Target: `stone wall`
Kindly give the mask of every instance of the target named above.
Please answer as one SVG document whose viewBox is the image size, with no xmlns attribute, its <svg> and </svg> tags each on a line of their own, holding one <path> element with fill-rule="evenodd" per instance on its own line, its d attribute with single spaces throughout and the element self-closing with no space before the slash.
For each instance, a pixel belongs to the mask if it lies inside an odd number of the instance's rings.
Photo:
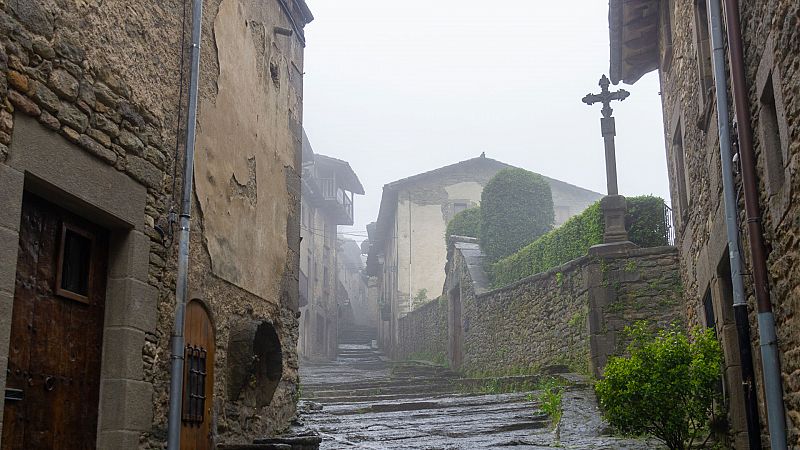
<svg viewBox="0 0 800 450">
<path fill-rule="evenodd" d="M 110 275 L 104 347 L 114 349 L 104 358 L 102 395 L 110 399 L 100 405 L 99 448 L 161 448 L 166 437 L 170 337 L 174 316 L 177 237 L 164 240 L 156 228 L 167 230 L 168 210 L 180 194 L 180 181 L 173 191 L 173 171 L 182 174 L 180 160 L 175 168 L 176 142 L 182 143 L 188 75 L 179 83 L 181 56 L 188 65 L 190 17 L 184 16 L 184 3 L 176 1 L 80 2 L 10 0 L 0 3 L 0 183 L 4 188 L 0 225 L 3 244 L 0 249 L 0 272 L 12 274 L 11 289 L 0 281 L 0 301 L 10 311 L 17 240 L 14 219 L 16 189 L 40 189 L 52 194 L 51 199 L 79 212 L 103 210 L 86 216 L 125 236 L 118 249 L 112 245 L 110 260 L 132 267 L 130 278 L 120 278 L 116 267 Z M 212 0 L 204 2 L 204 10 L 196 187 L 193 207 L 189 296 L 203 300 L 210 310 L 216 333 L 216 355 L 212 434 L 216 442 L 246 442 L 285 427 L 293 414 L 297 383 L 297 292 L 299 237 L 299 181 L 302 105 L 303 25 L 308 18 L 303 1 Z M 268 323 L 279 339 L 281 380 L 268 403 L 244 390 L 235 397 L 227 387 L 234 371 L 226 354 L 239 328 Z M 30 131 L 54 154 L 40 175 L 21 164 Z M 62 140 L 91 161 L 78 167 L 82 172 L 58 174 L 67 157 L 59 154 Z M 0 359 L 4 364 L 7 350 L 6 321 L 0 317 Z M 60 185 L 53 180 L 79 175 L 84 179 Z M 185 53 L 181 49 L 182 21 L 186 22 Z M 277 28 L 290 29 L 299 24 L 290 36 L 273 32 Z M 136 215 L 115 214 L 137 208 Z M 81 183 L 95 189 L 80 192 Z M 120 176 L 107 174 L 107 167 Z"/>
<path fill-rule="evenodd" d="M 445 350 L 451 363 L 457 362 L 458 369 L 470 374 L 489 375 L 532 373 L 548 366 L 563 365 L 574 371 L 599 375 L 609 355 L 623 353 L 626 345 L 623 328 L 639 320 L 649 321 L 654 327 L 666 327 L 673 323 L 684 324 L 680 299 L 682 291 L 678 268 L 677 250 L 673 247 L 636 249 L 610 256 L 588 256 L 574 260 L 550 271 L 532 276 L 508 286 L 487 292 L 485 277 L 480 268 L 480 259 L 474 256 L 476 243 L 454 242 L 451 247 L 448 263 L 447 295 L 412 312 L 401 321 L 401 336 L 409 341 L 398 346 L 397 357 L 422 356 L 438 356 Z M 462 355 L 454 356 L 458 349 L 459 333 L 463 336 Z M 456 292 L 460 294 L 462 315 L 457 319 L 458 313 Z"/>
<path fill-rule="evenodd" d="M 668 165 L 671 184 L 673 208 L 676 212 L 677 237 L 687 314 L 692 323 L 704 324 L 714 320 L 725 354 L 725 381 L 728 386 L 732 430 L 738 446 L 746 443 L 738 344 L 731 304 L 730 278 L 724 216 L 716 109 L 709 95 L 700 86 L 701 63 L 697 56 L 705 44 L 698 41 L 695 2 L 674 0 L 671 24 L 671 49 L 662 38 L 659 51 L 670 56 L 671 64 L 662 64 L 660 70 Z M 758 2 L 740 2 L 745 62 L 760 194 L 759 200 L 768 255 L 768 267 L 781 359 L 790 446 L 800 445 L 800 385 L 794 381 L 800 376 L 800 321 L 795 313 L 800 296 L 796 281 L 800 276 L 800 199 L 797 188 L 797 173 L 800 166 L 800 97 L 796 94 L 800 79 L 800 4 L 791 0 L 767 0 Z M 763 439 L 766 443 L 766 416 L 763 399 L 756 313 L 750 313 L 751 333 Z M 744 203 L 739 200 L 739 218 L 742 241 L 743 273 L 751 273 Z M 751 277 L 744 276 L 749 311 L 756 311 Z M 704 300 L 711 298 L 713 318 L 704 312 Z M 686 156 L 682 166 L 676 159 L 681 147 Z M 687 204 L 681 205 L 680 190 L 686 191 Z M 741 177 L 736 176 L 736 189 L 741 192 Z M 685 173 L 687 181 L 682 187 L 680 173 Z M 775 116 L 767 118 L 770 108 Z"/>
<path fill-rule="evenodd" d="M 441 297 L 428 302 L 407 316 L 399 320 L 399 334 L 400 338 L 395 352 L 397 359 L 420 359 L 444 364 L 447 360 L 448 342 L 448 331 L 447 298 Z"/>
</svg>

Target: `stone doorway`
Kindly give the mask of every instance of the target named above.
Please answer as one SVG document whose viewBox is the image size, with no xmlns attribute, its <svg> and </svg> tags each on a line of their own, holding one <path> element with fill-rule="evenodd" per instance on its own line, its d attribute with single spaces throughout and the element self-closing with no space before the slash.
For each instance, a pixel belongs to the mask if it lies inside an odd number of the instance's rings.
<svg viewBox="0 0 800 450">
<path fill-rule="evenodd" d="M 9 354 L 3 421 L 2 449 L 40 448 L 61 449 L 95 449 L 98 411 L 109 238 L 107 230 L 25 191 L 23 196 Z"/>
</svg>

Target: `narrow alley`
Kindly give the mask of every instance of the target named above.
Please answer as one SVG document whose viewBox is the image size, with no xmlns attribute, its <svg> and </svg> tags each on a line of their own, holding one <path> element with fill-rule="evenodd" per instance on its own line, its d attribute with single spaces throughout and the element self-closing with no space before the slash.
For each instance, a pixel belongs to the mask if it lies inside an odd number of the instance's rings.
<svg viewBox="0 0 800 450">
<path fill-rule="evenodd" d="M 655 442 L 621 439 L 602 435 L 607 426 L 600 420 L 593 393 L 578 375 L 571 374 L 556 375 L 570 382 L 563 395 L 563 414 L 559 425 L 554 428 L 550 417 L 539 408 L 536 389 L 539 376 L 525 376 L 488 379 L 466 379 L 443 367 L 424 362 L 392 362 L 371 346 L 372 335 L 365 328 L 348 332 L 341 339 L 338 358 L 333 362 L 305 364 L 301 369 L 302 397 L 299 407 L 304 425 L 319 432 L 322 438 L 321 449 L 359 448 L 364 449 L 465 449 L 488 448 L 550 449 L 555 448 L 592 449 L 651 449 L 659 447 Z"/>
</svg>

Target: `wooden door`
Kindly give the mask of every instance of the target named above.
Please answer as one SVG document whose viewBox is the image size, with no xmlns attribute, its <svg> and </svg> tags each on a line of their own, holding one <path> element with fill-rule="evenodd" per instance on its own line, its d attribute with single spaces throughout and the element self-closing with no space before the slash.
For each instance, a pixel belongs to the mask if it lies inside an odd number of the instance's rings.
<svg viewBox="0 0 800 450">
<path fill-rule="evenodd" d="M 187 305 L 186 311 L 185 334 L 184 385 L 182 414 L 181 449 L 188 450 L 209 450 L 213 448 L 211 428 L 213 397 L 215 342 L 215 333 L 209 313 L 203 303 L 197 300 L 192 300 Z"/>
<path fill-rule="evenodd" d="M 95 445 L 98 413 L 100 369 L 108 251 L 108 236 L 105 230 L 38 197 L 24 193 L 12 319 L 1 449 L 94 449 Z"/>
</svg>

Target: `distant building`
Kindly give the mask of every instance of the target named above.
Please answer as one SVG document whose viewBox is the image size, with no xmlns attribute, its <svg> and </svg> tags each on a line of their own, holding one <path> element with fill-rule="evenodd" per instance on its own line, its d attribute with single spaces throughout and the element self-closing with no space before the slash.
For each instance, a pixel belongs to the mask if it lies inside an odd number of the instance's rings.
<svg viewBox="0 0 800 450">
<path fill-rule="evenodd" d="M 734 159 L 734 187 L 739 196 L 738 227 L 741 231 L 741 262 L 751 327 L 749 352 L 753 355 L 755 379 L 742 380 L 741 337 L 734 320 L 733 289 L 723 191 L 716 94 L 708 11 L 706 1 L 611 0 L 610 5 L 611 81 L 632 84 L 645 74 L 657 69 L 660 81 L 669 178 L 684 289 L 685 310 L 691 324 L 713 327 L 721 343 L 725 359 L 722 389 L 728 417 L 730 448 L 751 448 L 748 439 L 756 433 L 748 433 L 744 386 L 750 386 L 757 399 L 755 418 L 760 422 L 762 442 L 767 442 L 769 420 L 766 413 L 759 338 L 760 317 L 755 299 L 754 260 L 750 247 L 753 221 L 746 219 L 743 202 L 745 185 L 742 175 L 749 167 L 757 179 L 755 201 L 763 228 L 764 252 L 768 274 L 765 280 L 773 306 L 782 376 L 786 415 L 789 448 L 800 446 L 800 316 L 798 312 L 800 268 L 797 237 L 800 232 L 800 202 L 797 170 L 800 152 L 800 41 L 798 37 L 800 5 L 796 0 L 741 1 L 738 12 L 727 9 L 735 2 L 724 2 L 722 31 L 726 64 L 724 72 L 729 93 L 735 92 L 730 76 L 730 51 L 735 45 L 726 39 L 729 32 L 742 34 L 744 85 L 739 99 L 749 102 L 749 111 L 735 118 L 740 132 L 746 120 L 751 125 L 755 163 L 753 168 L 744 156 Z M 749 144 L 731 126 L 733 137 L 739 141 L 735 153 Z M 728 19 L 738 18 L 742 25 L 733 30 Z M 732 118 L 735 111 L 732 94 L 727 100 Z"/>
<path fill-rule="evenodd" d="M 362 272 L 365 266 L 359 245 L 353 239 L 340 239 L 337 251 L 338 280 L 344 290 L 344 297 L 340 305 L 342 313 L 343 325 L 352 328 L 367 328 L 376 329 L 378 314 L 377 302 L 370 302 L 368 298 L 367 276 Z"/>
<path fill-rule="evenodd" d="M 339 225 L 353 225 L 354 194 L 364 195 L 364 190 L 358 178 L 347 162 L 314 153 L 305 133 L 303 143 L 303 165 L 301 206 L 300 287 L 300 315 L 298 350 L 301 357 L 316 359 L 335 359 L 337 349 L 340 309 L 337 293 L 339 283 L 337 275 L 337 233 Z"/>
<path fill-rule="evenodd" d="M 436 298 L 441 294 L 445 277 L 444 267 L 446 262 L 445 230 L 448 223 L 457 212 L 479 205 L 484 185 L 499 171 L 513 166 L 482 156 L 393 182 L 384 186 L 378 219 L 374 226 L 368 228 L 370 245 L 366 273 L 375 278 L 377 302 L 381 305 L 380 338 L 385 348 L 390 348 L 391 339 L 397 339 L 397 320 L 411 310 L 414 297 Z M 601 198 L 600 194 L 560 181 L 545 177 L 551 186 L 557 226 Z"/>
</svg>

